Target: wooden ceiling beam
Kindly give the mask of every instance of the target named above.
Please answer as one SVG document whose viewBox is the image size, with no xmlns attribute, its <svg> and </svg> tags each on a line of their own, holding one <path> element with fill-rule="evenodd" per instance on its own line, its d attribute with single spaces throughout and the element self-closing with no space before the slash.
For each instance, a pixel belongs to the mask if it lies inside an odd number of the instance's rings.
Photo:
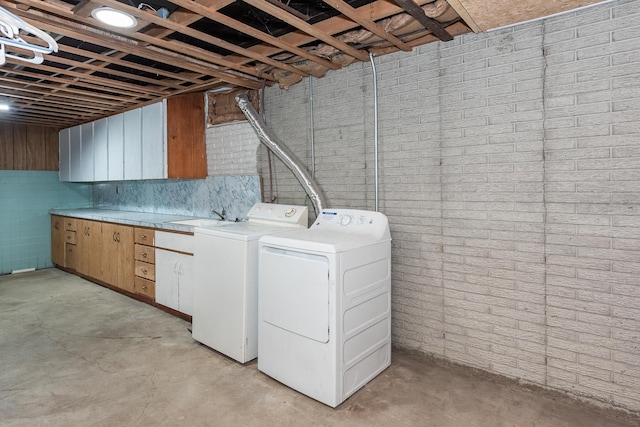
<svg viewBox="0 0 640 427">
<path fill-rule="evenodd" d="M 96 97 L 91 97 L 92 93 L 90 92 L 74 89 L 67 91 L 59 91 L 53 94 L 51 90 L 57 88 L 58 86 L 40 82 L 29 82 L 25 84 L 24 80 L 7 77 L 3 77 L 0 81 L 0 87 L 16 90 L 22 90 L 28 93 L 36 93 L 42 95 L 49 95 L 53 98 L 60 98 L 62 103 L 69 105 L 69 101 L 73 101 L 73 104 L 79 105 L 83 108 L 94 109 L 103 109 L 102 105 L 107 106 L 112 106 L 114 102 Z"/>
<path fill-rule="evenodd" d="M 427 16 L 422 9 L 412 0 L 393 0 L 415 19 L 442 41 L 450 41 L 454 39 L 442 26 L 439 22 L 434 19 Z"/>
<path fill-rule="evenodd" d="M 278 47 L 301 57 L 312 61 L 324 67 L 332 69 L 339 69 L 340 65 L 327 60 L 298 47 L 287 43 L 276 37 L 270 35 L 258 30 L 251 26 L 231 18 L 211 8 L 206 7 L 189 0 L 168 0 L 175 4 L 199 14 L 209 19 L 244 33 L 254 38 Z"/>
<path fill-rule="evenodd" d="M 412 47 L 402 41 L 392 34 L 383 29 L 383 28 L 367 17 L 356 10 L 343 0 L 322 0 L 327 4 L 365 28 L 374 34 L 391 43 L 403 51 L 411 51 Z"/>
<path fill-rule="evenodd" d="M 319 30 L 318 28 L 288 13 L 264 0 L 242 0 L 245 2 L 293 26 L 301 31 L 313 36 L 318 39 L 342 51 L 346 54 L 363 61 L 368 61 L 369 57 L 367 52 L 358 50 L 347 44 L 333 37 L 327 33 Z"/>
<path fill-rule="evenodd" d="M 266 56 L 252 52 L 221 39 L 193 29 L 187 26 L 151 15 L 148 20 L 156 25 L 162 26 L 183 34 L 235 53 L 272 66 L 273 67 L 304 76 L 308 76 L 308 73 L 287 64 L 272 59 Z M 148 14 L 134 7 L 129 6 L 114 0 L 94 0 L 99 3 L 108 6 L 115 7 L 136 17 L 140 17 Z M 208 61 L 213 63 L 220 62 L 220 65 L 224 65 L 229 67 L 233 66 L 237 67 L 237 64 L 225 61 L 220 57 L 214 58 L 212 54 L 204 49 L 198 49 L 190 46 L 187 51 L 195 52 L 194 56 Z M 139 33 L 123 32 L 127 36 L 139 39 L 148 43 L 157 45 L 163 47 L 166 41 Z M 96 24 L 95 20 L 91 24 Z"/>
<path fill-rule="evenodd" d="M 394 3 L 385 1 L 380 1 L 360 7 L 356 9 L 360 14 L 368 16 L 373 21 L 377 21 L 404 12 L 403 9 Z M 332 35 L 340 33 L 357 28 L 359 24 L 343 15 L 339 15 L 322 21 L 314 25 L 318 30 Z M 301 46 L 311 43 L 316 39 L 312 36 L 301 32 L 291 32 L 278 38 L 294 46 Z M 258 45 L 248 48 L 266 55 L 274 55 L 283 51 L 274 47 L 263 45 Z M 433 0 L 419 0 L 418 3 L 422 5 L 427 4 Z M 229 58 L 242 64 L 243 59 L 239 57 Z"/>
<path fill-rule="evenodd" d="M 464 22 L 456 22 L 446 27 L 448 33 L 455 37 L 456 36 L 472 32 L 472 29 L 467 26 Z M 414 47 L 420 46 L 425 44 L 435 42 L 441 40 L 432 33 L 428 32 L 429 33 L 406 42 L 410 45 Z M 380 56 L 393 53 L 399 50 L 392 46 L 390 47 L 369 49 L 375 56 Z"/>
<path fill-rule="evenodd" d="M 43 30 L 62 35 L 78 40 L 83 40 L 101 46 L 125 52 L 129 54 L 158 61 L 178 68 L 185 69 L 208 75 L 238 86 L 256 89 L 261 87 L 261 83 L 244 77 L 219 71 L 214 65 L 203 65 L 197 64 L 188 57 L 175 53 L 151 50 L 146 47 L 142 47 L 130 39 L 126 41 L 120 36 L 115 36 L 111 33 L 100 31 L 90 27 L 42 13 L 40 10 L 36 11 L 32 8 L 27 12 L 22 12 L 14 8 L 15 14 L 28 21 L 33 20 Z M 49 8 L 49 2 L 38 2 L 31 0 L 16 0 L 20 2 L 39 3 L 45 8 Z M 5 0 L 0 0 L 1 4 L 11 7 L 12 3 Z M 207 64 L 207 62 L 199 60 L 200 64 Z M 237 68 L 238 64 L 233 62 L 233 67 Z"/>
<path fill-rule="evenodd" d="M 73 85 L 81 86 L 91 90 L 95 91 L 94 96 L 100 98 L 111 99 L 112 102 L 122 100 L 124 95 L 125 98 L 134 96 L 137 98 L 143 95 L 147 98 L 154 95 L 141 94 L 140 88 L 133 92 L 127 90 L 115 89 L 111 87 L 113 81 L 107 81 L 108 85 L 102 84 L 95 84 L 94 80 L 88 81 L 77 80 L 84 76 L 80 73 L 75 73 L 79 76 L 73 76 L 73 72 L 70 72 L 70 78 L 64 78 L 37 73 L 30 72 L 23 70 L 8 70 L 9 74 L 21 75 L 39 79 L 54 81 L 61 83 L 67 83 Z M 62 70 L 58 68 L 46 66 L 41 64 L 37 67 L 41 70 L 57 73 Z M 22 66 L 23 63 L 15 59 L 7 58 L 7 63 Z"/>
<path fill-rule="evenodd" d="M 157 87 L 161 93 L 165 88 L 180 89 L 183 87 L 174 81 L 158 80 L 153 79 L 134 74 L 128 73 L 91 64 L 92 59 L 85 62 L 71 60 L 57 56 L 53 56 L 47 59 L 47 63 L 53 63 L 62 64 L 70 66 L 67 70 L 72 70 L 78 72 L 85 70 L 121 77 L 131 80 L 154 85 L 150 87 Z M 90 79 L 89 74 L 83 73 Z"/>
<path fill-rule="evenodd" d="M 146 72 L 152 74 L 156 74 L 177 82 L 180 86 L 186 83 L 200 84 L 204 81 L 185 72 L 181 73 L 172 73 L 159 69 L 141 65 L 112 56 L 108 56 L 103 53 L 95 53 L 65 45 L 59 45 L 59 51 L 68 53 L 92 59 L 103 64 L 99 66 L 104 69 L 105 65 L 113 64 L 128 68 Z M 127 53 L 116 52 L 126 57 Z"/>
</svg>

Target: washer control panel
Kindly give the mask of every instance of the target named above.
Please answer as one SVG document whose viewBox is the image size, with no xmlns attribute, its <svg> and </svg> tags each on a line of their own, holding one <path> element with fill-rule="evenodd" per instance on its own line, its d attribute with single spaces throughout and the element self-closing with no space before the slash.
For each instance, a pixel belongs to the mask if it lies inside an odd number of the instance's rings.
<svg viewBox="0 0 640 427">
<path fill-rule="evenodd" d="M 248 220 L 251 221 L 265 223 L 284 223 L 292 225 L 298 225 L 307 227 L 308 223 L 308 208 L 305 206 L 285 205 L 281 204 L 263 203 L 259 202 L 251 207 L 247 215 Z"/>
</svg>

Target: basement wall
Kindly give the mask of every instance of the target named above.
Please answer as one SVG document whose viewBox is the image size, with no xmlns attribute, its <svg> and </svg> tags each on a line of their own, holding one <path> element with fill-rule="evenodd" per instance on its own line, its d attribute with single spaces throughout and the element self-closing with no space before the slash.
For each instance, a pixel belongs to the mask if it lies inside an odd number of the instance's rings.
<svg viewBox="0 0 640 427">
<path fill-rule="evenodd" d="M 93 193 L 92 184 L 60 182 L 56 171 L 8 170 L 0 170 L 0 275 L 7 274 L 17 270 L 49 268 L 53 266 L 51 259 L 51 223 L 48 211 L 52 208 L 83 208 L 92 206 Z"/>
<path fill-rule="evenodd" d="M 376 58 L 379 74 L 380 138 L 380 208 L 390 219 L 393 242 L 393 344 L 492 372 L 633 410 L 640 409 L 640 106 L 640 2 L 624 0 L 487 34 L 468 34 L 450 42 L 425 45 L 409 53 L 399 53 Z M 373 156 L 373 100 L 370 64 L 358 63 L 314 81 L 316 176 L 326 193 L 330 207 L 374 209 Z M 311 168 L 309 88 L 307 79 L 286 91 L 273 87 L 267 90 L 266 112 L 269 125 Z M 278 203 L 307 203 L 305 194 L 291 173 L 276 160 L 274 193 Z M 264 177 L 264 194 L 270 194 L 265 151 L 260 146 L 258 172 Z M 256 141 L 247 141 L 249 154 Z"/>
</svg>

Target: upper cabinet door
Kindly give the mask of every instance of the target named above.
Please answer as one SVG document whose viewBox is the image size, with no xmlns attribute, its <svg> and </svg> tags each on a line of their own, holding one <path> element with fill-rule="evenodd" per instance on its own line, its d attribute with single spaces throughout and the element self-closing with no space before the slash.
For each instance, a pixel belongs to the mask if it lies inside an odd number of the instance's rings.
<svg viewBox="0 0 640 427">
<path fill-rule="evenodd" d="M 93 134 L 93 122 L 80 125 L 81 129 L 81 148 L 80 169 L 78 170 L 77 181 L 89 182 L 94 180 L 94 157 Z"/>
<path fill-rule="evenodd" d="M 82 174 L 81 172 L 82 166 L 81 162 L 82 160 L 81 153 L 82 155 L 81 146 L 82 143 L 81 138 L 81 126 L 80 125 L 69 128 L 69 181 L 81 181 Z"/>
<path fill-rule="evenodd" d="M 124 180 L 124 114 L 118 114 L 113 116 L 108 117 L 108 179 L 109 181 Z"/>
<path fill-rule="evenodd" d="M 142 108 L 142 136 L 141 140 L 142 158 L 142 179 L 161 179 L 167 177 L 167 171 L 165 119 L 165 113 L 164 102 L 159 102 Z"/>
<path fill-rule="evenodd" d="M 107 117 L 93 122 L 93 143 L 94 165 L 94 181 L 108 181 L 108 124 Z"/>
<path fill-rule="evenodd" d="M 70 181 L 70 174 L 69 176 L 70 168 L 70 129 L 69 128 L 59 131 L 59 181 Z"/>
<path fill-rule="evenodd" d="M 124 112 L 124 180 L 131 180 L 142 179 L 142 147 L 141 143 L 142 127 L 142 110 L 140 108 Z"/>
</svg>

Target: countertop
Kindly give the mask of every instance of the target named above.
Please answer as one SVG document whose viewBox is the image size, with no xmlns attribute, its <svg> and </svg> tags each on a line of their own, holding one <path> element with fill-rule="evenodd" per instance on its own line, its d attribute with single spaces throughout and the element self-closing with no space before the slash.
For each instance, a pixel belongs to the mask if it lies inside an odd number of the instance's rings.
<svg viewBox="0 0 640 427">
<path fill-rule="evenodd" d="M 174 221 L 189 220 L 198 219 L 199 217 L 142 212 L 113 210 L 90 208 L 83 208 L 79 209 L 50 209 L 48 213 L 56 215 L 108 222 L 161 229 L 172 231 L 187 232 L 194 232 L 194 226 L 170 223 Z"/>
</svg>

